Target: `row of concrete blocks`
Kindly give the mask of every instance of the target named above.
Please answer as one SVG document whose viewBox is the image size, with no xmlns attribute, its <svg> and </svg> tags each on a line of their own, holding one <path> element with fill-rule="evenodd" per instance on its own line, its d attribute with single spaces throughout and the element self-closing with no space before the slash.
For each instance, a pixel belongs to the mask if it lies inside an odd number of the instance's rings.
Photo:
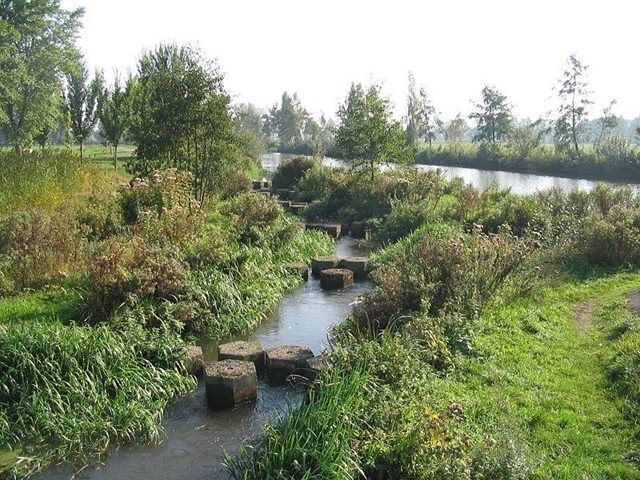
<svg viewBox="0 0 640 480">
<path fill-rule="evenodd" d="M 284 383 L 292 374 L 311 383 L 327 365 L 323 356 L 316 356 L 306 347 L 287 345 L 265 350 L 259 342 L 237 341 L 218 346 L 218 361 L 205 364 L 202 360 L 202 351 L 200 347 L 189 347 L 187 365 L 189 372 L 195 375 L 203 374 L 207 401 L 210 408 L 215 409 L 233 408 L 239 404 L 257 400 L 258 375 L 265 373 L 271 383 Z"/>
<path fill-rule="evenodd" d="M 314 276 L 320 277 L 320 283 L 322 288 L 327 289 L 339 289 L 353 284 L 356 278 L 362 280 L 367 278 L 369 273 L 369 259 L 366 257 L 349 257 L 342 259 L 335 256 L 321 256 L 312 259 L 311 270 Z M 309 266 L 303 263 L 292 263 L 284 266 L 288 270 L 298 274 L 306 281 L 309 276 Z"/>
<path fill-rule="evenodd" d="M 305 225 L 306 229 L 323 231 L 333 238 L 340 238 L 341 236 L 350 234 L 351 238 L 362 239 L 368 239 L 368 231 L 364 222 L 352 222 L 350 223 L 309 223 Z"/>
</svg>

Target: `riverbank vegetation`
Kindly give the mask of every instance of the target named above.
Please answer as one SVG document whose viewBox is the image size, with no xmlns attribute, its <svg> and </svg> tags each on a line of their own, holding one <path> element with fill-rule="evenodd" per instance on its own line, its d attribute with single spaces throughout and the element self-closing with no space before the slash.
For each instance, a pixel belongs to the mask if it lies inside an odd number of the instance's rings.
<svg viewBox="0 0 640 480">
<path fill-rule="evenodd" d="M 635 331 L 640 317 L 626 310 L 625 295 L 638 287 L 640 198 L 629 190 L 600 186 L 590 193 L 575 191 L 567 194 L 554 190 L 523 198 L 497 189 L 481 192 L 459 181 L 446 181 L 437 174 L 398 169 L 378 177 L 365 202 L 356 186 L 369 183 L 349 172 L 314 166 L 296 186 L 298 196 L 311 200 L 307 216 L 340 221 L 364 220 L 371 233 L 371 245 L 382 247 L 374 256 L 376 288 L 355 305 L 351 317 L 333 332 L 334 349 L 329 353 L 331 368 L 312 389 L 306 406 L 266 429 L 261 440 L 228 462 L 235 479 L 354 478 L 468 479 L 473 478 L 638 478 L 637 447 L 638 427 L 636 391 L 638 378 Z"/>
</svg>

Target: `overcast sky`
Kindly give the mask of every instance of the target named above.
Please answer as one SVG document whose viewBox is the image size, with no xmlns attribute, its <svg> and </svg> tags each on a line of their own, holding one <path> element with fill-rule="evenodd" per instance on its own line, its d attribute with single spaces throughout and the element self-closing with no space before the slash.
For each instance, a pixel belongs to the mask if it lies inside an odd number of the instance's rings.
<svg viewBox="0 0 640 480">
<path fill-rule="evenodd" d="M 338 102 L 343 101 L 351 81 L 381 81 L 387 94 L 395 101 L 397 115 L 403 115 L 408 72 L 413 70 L 418 84 L 426 86 L 445 118 L 468 113 L 483 84 L 495 85 L 508 96 L 518 116 L 537 117 L 552 109 L 551 92 L 569 55 L 575 53 L 589 68 L 589 79 L 595 102 L 592 116 L 613 98 L 618 100 L 617 113 L 629 118 L 640 115 L 640 69 L 639 0 L 485 0 L 395 1 L 349 0 L 218 0 L 62 0 L 63 7 L 83 6 L 86 10 L 80 45 L 91 66 L 103 68 L 108 75 L 116 69 L 124 72 L 135 67 L 135 61 L 143 50 L 164 41 L 197 43 L 211 58 L 216 58 L 226 77 L 225 85 L 237 101 L 251 102 L 265 108 L 277 101 L 283 90 L 298 92 L 304 105 L 312 112 L 334 116 Z"/>
</svg>

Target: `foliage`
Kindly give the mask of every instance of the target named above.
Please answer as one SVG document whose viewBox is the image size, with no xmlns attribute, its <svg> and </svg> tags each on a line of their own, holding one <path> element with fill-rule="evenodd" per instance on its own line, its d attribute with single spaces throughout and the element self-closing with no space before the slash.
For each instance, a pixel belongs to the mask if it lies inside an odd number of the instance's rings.
<svg viewBox="0 0 640 480">
<path fill-rule="evenodd" d="M 201 203 L 224 182 L 225 175 L 230 171 L 241 154 L 240 144 L 235 132 L 230 109 L 230 99 L 223 87 L 223 77 L 216 65 L 205 59 L 197 49 L 170 44 L 160 46 L 142 56 L 138 63 L 138 74 L 130 80 L 128 87 L 132 94 L 130 132 L 131 138 L 137 146 L 137 156 L 129 162 L 128 167 L 135 175 L 146 175 L 155 170 L 171 167 L 192 172 L 195 197 Z"/>
<path fill-rule="evenodd" d="M 130 93 L 122 86 L 118 77 L 116 77 L 113 87 L 103 89 L 98 100 L 98 117 L 100 121 L 101 130 L 100 131 L 107 144 L 113 148 L 114 169 L 117 169 L 118 149 L 128 126 L 130 111 Z"/>
<path fill-rule="evenodd" d="M 83 158 L 83 146 L 85 141 L 92 133 L 98 121 L 98 101 L 103 89 L 103 78 L 101 72 L 96 72 L 92 80 L 89 80 L 88 70 L 84 61 L 80 61 L 67 75 L 67 89 L 65 93 L 66 106 L 71 120 L 71 128 L 75 141 L 80 144 L 80 157 Z"/>
<path fill-rule="evenodd" d="M 557 147 L 562 152 L 571 151 L 572 155 L 580 157 L 579 144 L 583 137 L 586 118 L 588 113 L 587 108 L 592 102 L 589 97 L 590 92 L 584 78 L 588 67 L 584 65 L 575 55 L 571 55 L 561 79 L 561 85 L 558 92 L 560 103 L 558 111 L 559 115 L 555 123 L 554 140 Z"/>
<path fill-rule="evenodd" d="M 494 145 L 498 142 L 505 140 L 510 132 L 513 120 L 512 117 L 511 108 L 507 102 L 507 98 L 495 88 L 487 86 L 482 88 L 482 98 L 480 102 L 475 104 L 476 111 L 471 114 L 469 118 L 477 120 L 477 131 L 473 138 L 473 142 L 488 142 Z"/>
<path fill-rule="evenodd" d="M 316 162 L 312 159 L 302 156 L 298 156 L 284 162 L 279 165 L 272 178 L 272 184 L 274 189 L 293 189 L 297 184 L 314 165 Z"/>
<path fill-rule="evenodd" d="M 343 152 L 344 159 L 356 169 L 364 168 L 370 174 L 372 183 L 380 162 L 403 163 L 408 161 L 411 154 L 405 143 L 404 133 L 399 122 L 392 120 L 391 102 L 382 96 L 381 89 L 378 85 L 371 85 L 366 89 L 360 84 L 352 84 L 345 102 L 340 105 L 337 114 L 339 121 L 335 139 L 337 147 Z"/>
<path fill-rule="evenodd" d="M 0 5 L 0 125 L 9 143 L 19 150 L 28 148 L 35 137 L 50 125 L 51 119 L 59 116 L 59 99 L 62 75 L 69 70 L 70 65 L 76 57 L 75 41 L 83 13 L 82 9 L 66 10 L 61 7 L 59 0 L 40 0 L 15 2 L 10 0 L 3 0 Z"/>
</svg>

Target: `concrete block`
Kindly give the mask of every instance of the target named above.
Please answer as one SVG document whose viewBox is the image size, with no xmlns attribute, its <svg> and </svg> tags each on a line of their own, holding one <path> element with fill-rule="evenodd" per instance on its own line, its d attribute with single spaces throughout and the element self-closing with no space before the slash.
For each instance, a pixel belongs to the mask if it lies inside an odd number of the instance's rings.
<svg viewBox="0 0 640 480">
<path fill-rule="evenodd" d="M 255 190 L 260 190 L 262 187 L 262 181 L 252 181 L 252 188 Z"/>
<path fill-rule="evenodd" d="M 350 225 L 350 233 L 353 238 L 360 239 L 365 239 L 369 236 L 364 222 L 357 222 L 352 222 Z"/>
<path fill-rule="evenodd" d="M 267 373 L 270 380 L 277 382 L 283 382 L 291 374 L 303 372 L 307 367 L 307 360 L 313 358 L 313 354 L 311 350 L 305 347 L 292 345 L 286 345 L 275 348 L 266 351 Z"/>
<path fill-rule="evenodd" d="M 341 235 L 341 224 L 319 223 L 310 223 L 306 224 L 306 228 L 312 230 L 318 230 L 327 233 L 330 237 L 335 238 L 339 238 Z"/>
<path fill-rule="evenodd" d="M 192 345 L 188 345 L 186 355 L 184 363 L 188 373 L 195 376 L 199 376 L 202 374 L 204 366 L 204 360 L 202 348 L 200 346 Z"/>
<path fill-rule="evenodd" d="M 360 279 L 365 279 L 368 277 L 369 269 L 369 258 L 365 257 L 348 257 L 340 261 L 339 267 L 343 269 L 351 270 L 354 274 L 355 278 Z"/>
<path fill-rule="evenodd" d="M 254 363 L 249 361 L 229 360 L 224 360 L 206 364 L 204 369 L 205 375 L 205 387 L 207 402 L 210 408 L 215 409 L 232 408 L 242 403 L 253 401 L 257 400 L 257 389 L 258 383 L 256 370 Z"/>
<path fill-rule="evenodd" d="M 320 278 L 320 284 L 323 289 L 341 289 L 354 283 L 354 274 L 351 270 L 343 269 L 327 269 L 321 271 Z"/>
<path fill-rule="evenodd" d="M 333 256 L 320 256 L 312 259 L 311 265 L 312 269 L 312 273 L 319 276 L 322 270 L 331 269 L 337 268 L 340 262 L 340 258 Z"/>
<path fill-rule="evenodd" d="M 245 341 L 236 341 L 227 343 L 218 346 L 218 359 L 219 361 L 231 359 L 232 360 L 248 361 L 253 362 L 258 372 L 264 371 L 265 363 L 265 350 L 259 342 Z"/>
</svg>

